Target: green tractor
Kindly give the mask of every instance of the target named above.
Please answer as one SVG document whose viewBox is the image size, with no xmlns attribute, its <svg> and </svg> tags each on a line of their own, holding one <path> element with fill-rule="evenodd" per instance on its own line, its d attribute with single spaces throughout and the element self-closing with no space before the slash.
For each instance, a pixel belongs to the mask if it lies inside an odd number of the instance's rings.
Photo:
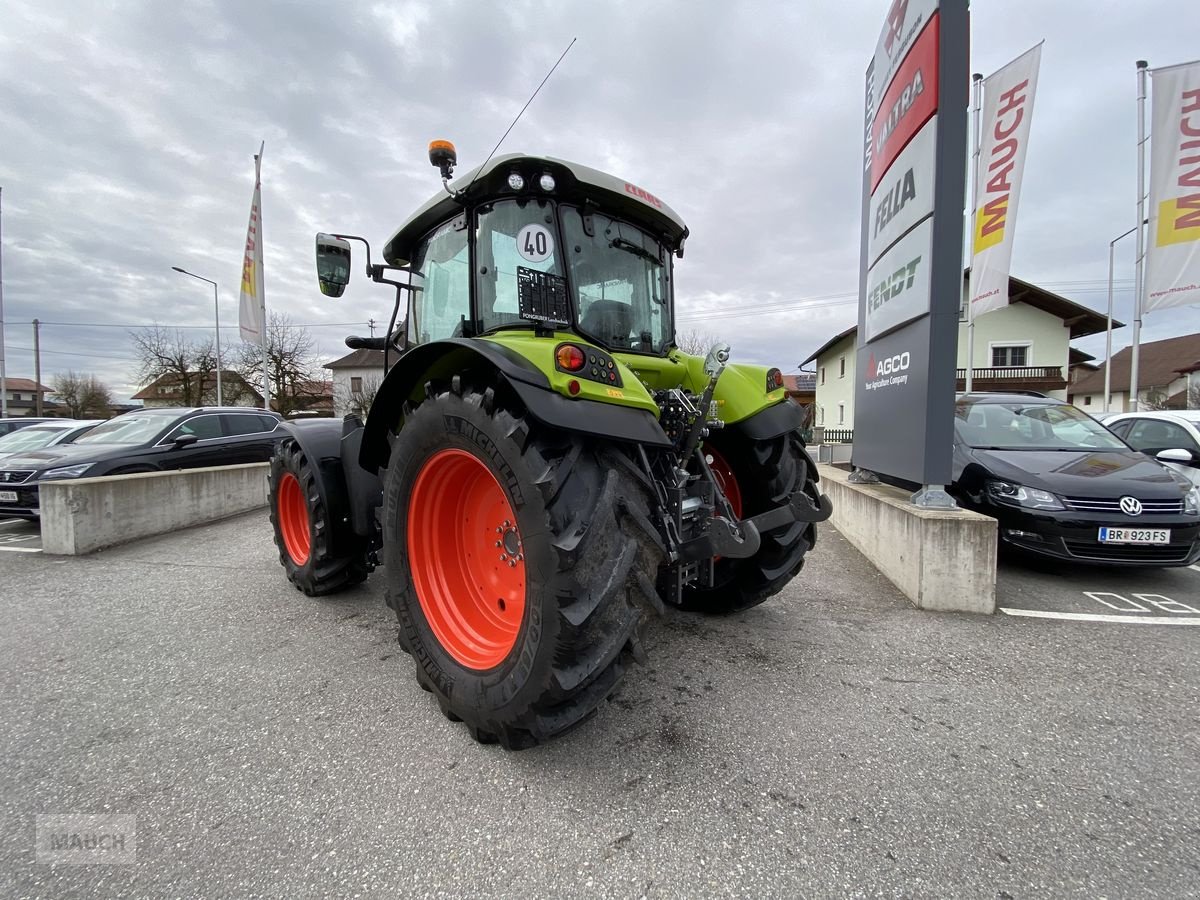
<svg viewBox="0 0 1200 900">
<path fill-rule="evenodd" d="M 444 190 L 418 210 L 383 247 L 384 264 L 374 264 L 367 244 L 367 277 L 396 287 L 396 302 L 386 336 L 346 339 L 350 348 L 383 350 L 384 376 L 367 417 L 292 423 L 271 465 L 271 518 L 283 566 L 294 585 L 309 595 L 325 595 L 361 582 L 383 564 L 388 604 L 398 616 L 400 645 L 413 659 L 417 679 L 451 720 L 461 720 L 477 740 L 516 750 L 545 741 L 581 723 L 615 689 L 630 662 L 646 660 L 639 636 L 645 614 L 672 606 L 711 614 L 746 610 L 776 593 L 797 574 L 831 508 L 800 436 L 802 409 L 786 397 L 778 369 L 728 363 L 729 347 L 718 343 L 703 357 L 683 353 L 674 344 L 673 256 L 682 256 L 687 227 L 661 199 L 622 179 L 563 160 L 512 154 L 490 160 L 450 187 L 456 161 L 452 144 L 433 142 L 429 159 L 441 169 Z M 315 250 L 323 293 L 340 297 L 351 273 L 352 235 L 319 234 Z"/>
</svg>

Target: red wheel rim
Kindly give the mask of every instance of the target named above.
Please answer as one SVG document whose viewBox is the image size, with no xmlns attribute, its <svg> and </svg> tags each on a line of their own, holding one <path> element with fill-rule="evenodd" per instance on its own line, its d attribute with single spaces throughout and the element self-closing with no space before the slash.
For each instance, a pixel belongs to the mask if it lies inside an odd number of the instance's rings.
<svg viewBox="0 0 1200 900">
<path fill-rule="evenodd" d="M 503 487 L 481 459 L 462 449 L 445 449 L 433 454 L 423 465 L 416 478 L 408 508 L 408 562 L 421 609 L 439 643 L 453 659 L 468 669 L 487 670 L 504 662 L 515 646 L 525 610 L 526 580 L 523 546 L 514 511 Z"/>
<path fill-rule="evenodd" d="M 743 513 L 742 496 L 738 482 L 728 462 L 719 452 L 707 446 L 704 451 L 707 456 L 711 458 L 709 466 L 715 480 L 725 495 L 736 516 L 741 520 Z"/>
<path fill-rule="evenodd" d="M 277 511 L 281 534 L 287 553 L 295 565 L 302 566 L 308 561 L 311 550 L 311 539 L 308 510 L 303 490 L 296 476 L 290 472 L 285 472 L 280 480 L 277 495 Z"/>
</svg>

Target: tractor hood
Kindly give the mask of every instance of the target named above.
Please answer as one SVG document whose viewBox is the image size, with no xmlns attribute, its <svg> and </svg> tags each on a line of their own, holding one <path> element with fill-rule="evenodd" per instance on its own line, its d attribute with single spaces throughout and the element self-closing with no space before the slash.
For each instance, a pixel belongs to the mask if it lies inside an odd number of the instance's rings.
<svg viewBox="0 0 1200 900">
<path fill-rule="evenodd" d="M 498 199 L 528 195 L 548 196 L 560 201 L 579 203 L 590 199 L 608 214 L 628 219 L 662 238 L 667 246 L 679 253 L 689 231 L 679 215 L 660 199 L 641 187 L 590 167 L 550 157 L 538 157 L 521 154 L 508 154 L 494 158 L 485 165 L 457 175 L 450 184 L 451 189 L 463 192 L 454 199 L 443 190 L 439 191 L 403 224 L 383 248 L 383 255 L 390 265 L 402 265 L 409 260 L 418 242 L 429 230 L 453 216 L 455 211 L 484 199 Z M 509 174 L 519 172 L 526 182 L 521 191 L 512 190 L 507 183 Z M 543 174 L 551 174 L 556 186 L 549 192 L 543 191 L 537 182 Z"/>
</svg>

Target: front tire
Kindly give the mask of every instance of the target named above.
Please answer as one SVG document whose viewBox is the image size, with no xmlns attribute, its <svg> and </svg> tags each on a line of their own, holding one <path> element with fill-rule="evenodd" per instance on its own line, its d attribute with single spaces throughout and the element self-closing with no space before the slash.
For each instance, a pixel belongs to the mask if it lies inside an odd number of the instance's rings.
<svg viewBox="0 0 1200 900">
<path fill-rule="evenodd" d="M 289 581 L 308 596 L 322 596 L 337 592 L 364 581 L 370 572 L 365 546 L 357 546 L 349 553 L 337 556 L 332 552 L 333 526 L 319 492 L 314 464 L 294 438 L 286 438 L 279 444 L 270 464 L 269 510 L 276 545 Z"/>
<path fill-rule="evenodd" d="M 816 469 L 797 434 L 792 431 L 771 439 L 755 441 L 742 434 L 734 426 L 707 439 L 702 451 L 714 457 L 710 467 L 738 516 L 748 518 L 786 503 L 793 491 L 804 490 L 815 502 L 820 500 Z M 803 567 L 805 555 L 816 542 L 816 523 L 794 522 L 789 525 L 763 533 L 761 547 L 754 556 L 741 559 L 718 559 L 715 564 L 714 587 L 708 589 L 684 588 L 681 606 L 685 609 L 714 614 L 732 613 L 756 606 L 780 591 Z"/>
<path fill-rule="evenodd" d="M 477 740 L 522 750 L 571 729 L 591 715 L 622 678 L 631 660 L 642 656 L 638 633 L 646 607 L 662 609 L 653 584 L 664 550 L 650 522 L 646 496 L 621 453 L 605 442 L 540 427 L 496 404 L 492 390 L 437 393 L 405 417 L 384 481 L 383 528 L 389 605 L 397 612 L 400 644 L 413 658 L 418 683 L 433 694 L 449 719 L 462 721 Z"/>
</svg>

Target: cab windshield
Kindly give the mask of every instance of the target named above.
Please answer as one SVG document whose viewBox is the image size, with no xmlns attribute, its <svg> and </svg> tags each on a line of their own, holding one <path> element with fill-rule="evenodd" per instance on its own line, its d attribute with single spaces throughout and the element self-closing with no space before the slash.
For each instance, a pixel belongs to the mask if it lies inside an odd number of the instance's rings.
<svg viewBox="0 0 1200 900">
<path fill-rule="evenodd" d="M 585 214 L 575 207 L 560 207 L 570 280 L 577 297 L 577 319 L 579 332 L 610 348 L 657 354 L 665 352 L 672 335 L 669 283 L 669 254 L 656 239 L 634 225 L 593 212 Z"/>
<path fill-rule="evenodd" d="M 978 403 L 958 405 L 956 409 L 956 430 L 960 440 L 975 449 L 1010 450 L 1119 450 L 1128 449 L 1124 443 L 1101 424 L 1071 405 Z"/>
</svg>

